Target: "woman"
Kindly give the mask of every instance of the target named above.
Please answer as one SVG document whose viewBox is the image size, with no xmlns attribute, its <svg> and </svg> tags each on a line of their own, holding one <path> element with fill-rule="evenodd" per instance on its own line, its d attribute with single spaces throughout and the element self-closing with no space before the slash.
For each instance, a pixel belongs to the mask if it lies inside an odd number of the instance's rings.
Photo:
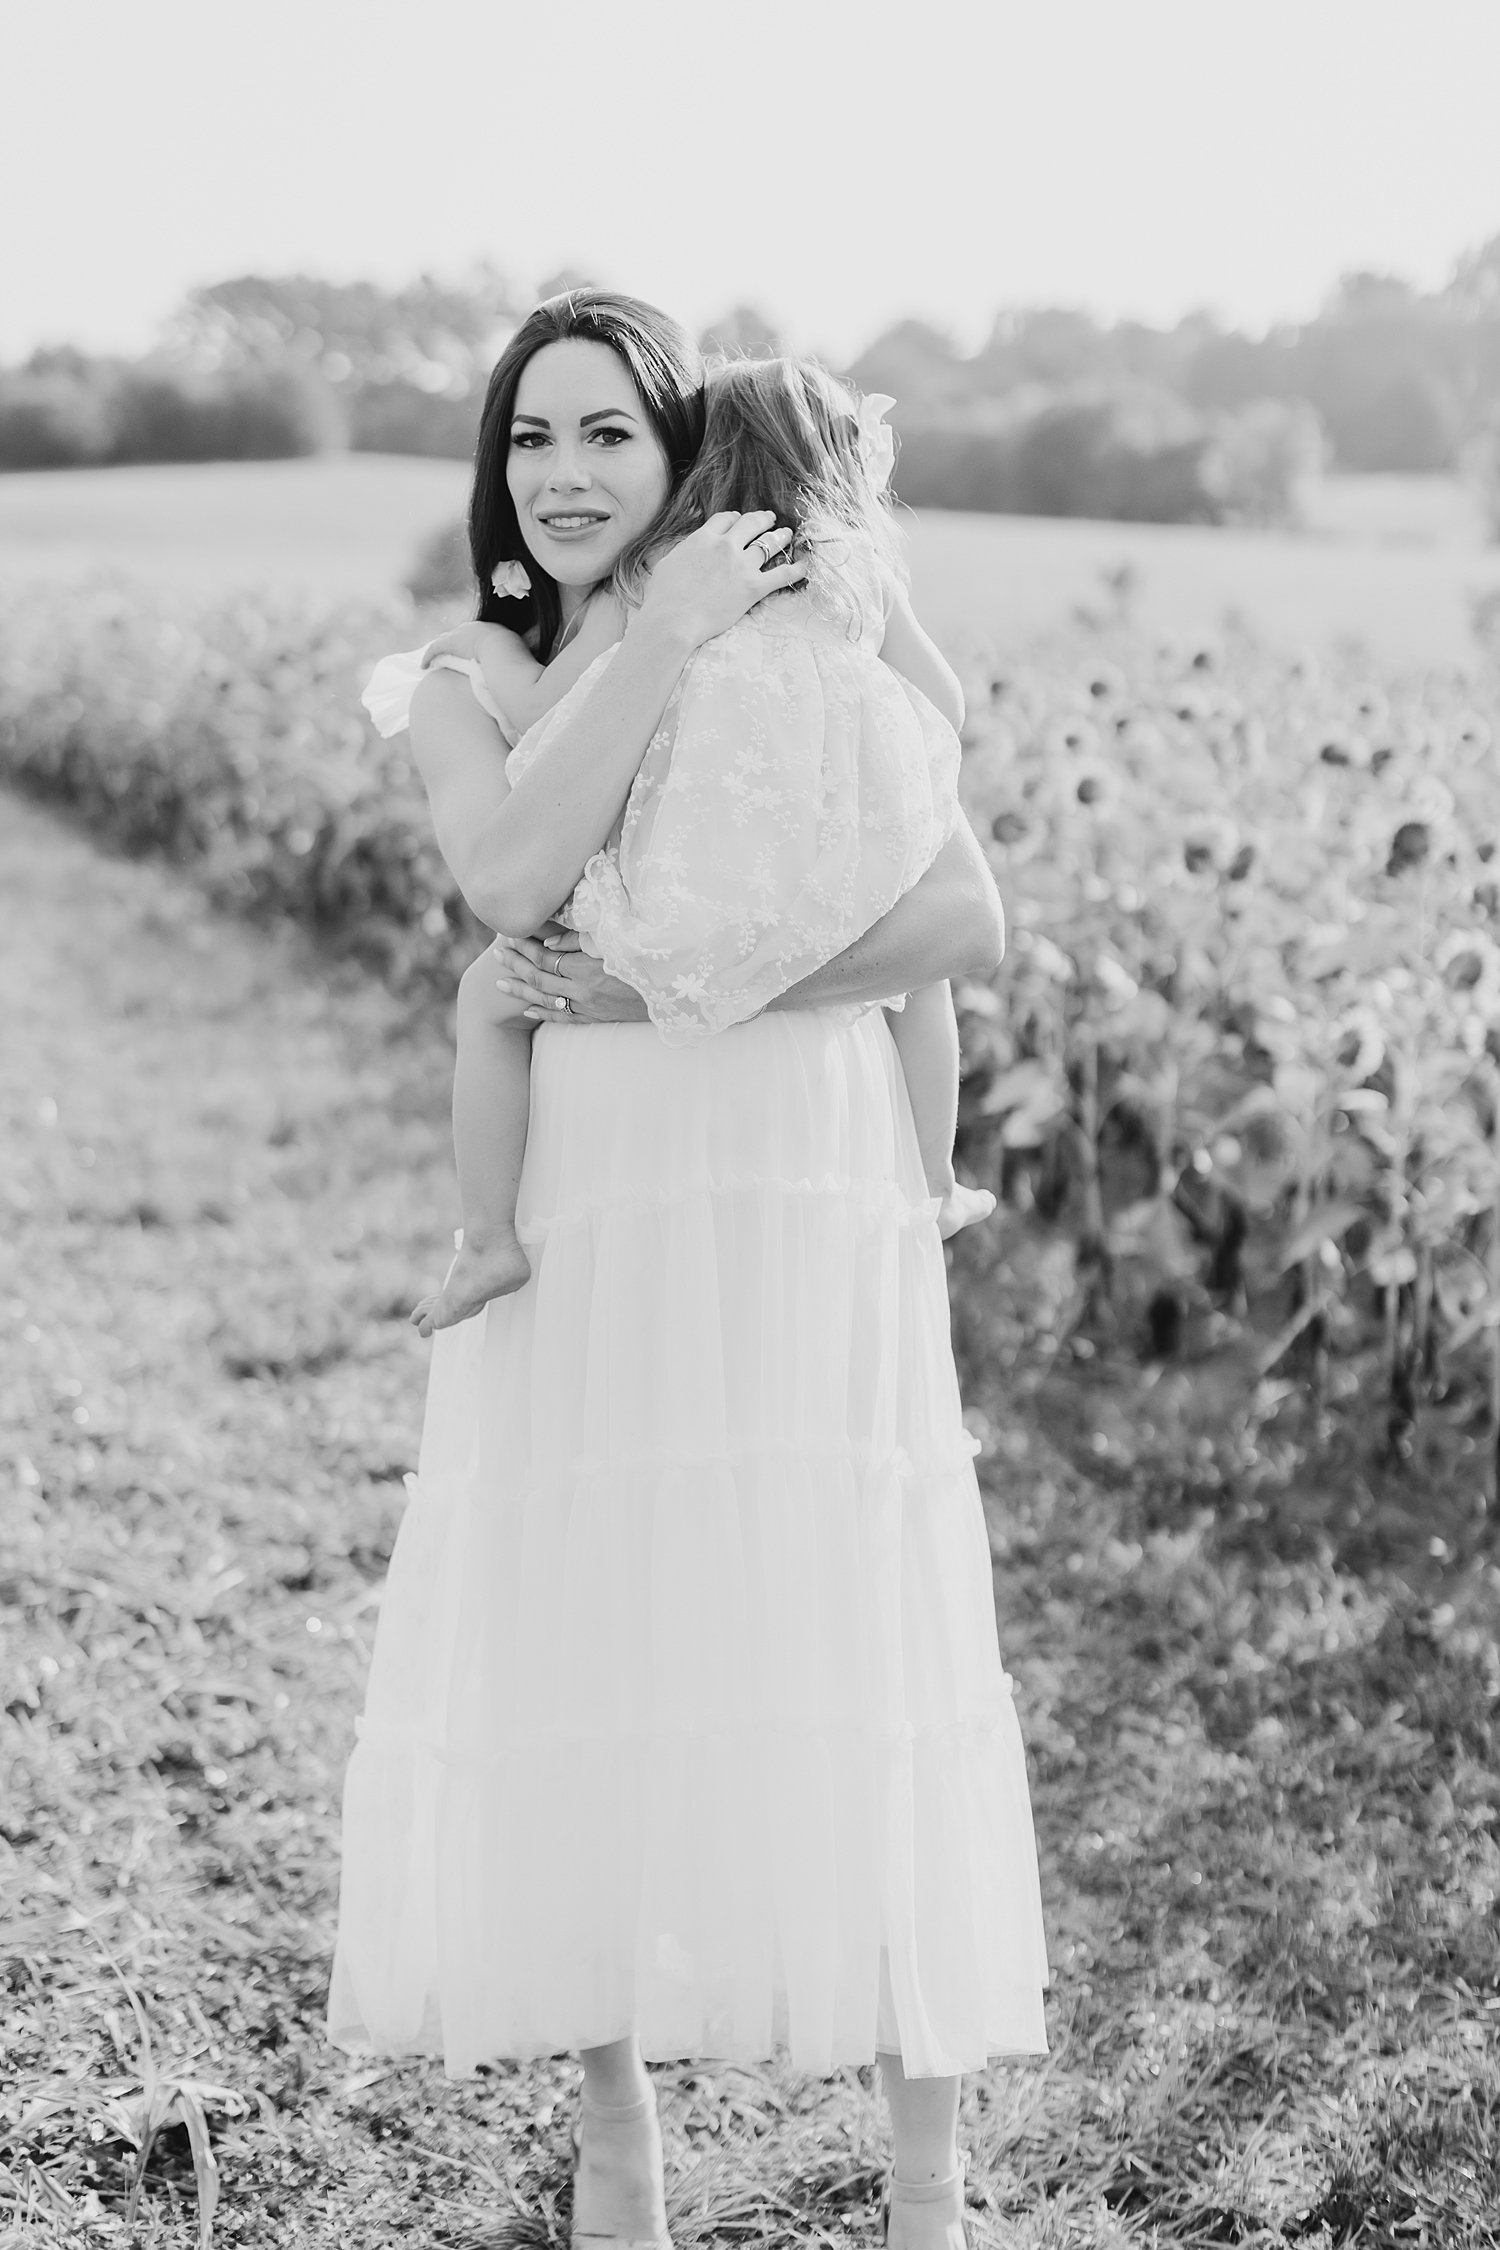
<svg viewBox="0 0 1500 2250">
<path fill-rule="evenodd" d="M 540 759 L 506 791 L 501 734 L 460 676 L 435 672 L 419 688 L 410 723 L 441 846 L 477 914 L 510 937 L 508 976 L 546 1016 L 533 1046 L 531 1123 L 517 1219 L 534 1280 L 436 1341 L 419 1473 L 394 1556 L 345 1804 L 345 1866 L 329 2023 L 341 2045 L 442 2055 L 454 2074 L 490 2057 L 580 2051 L 585 2075 L 574 2240 L 664 2242 L 659 2136 L 643 2056 L 763 2056 L 780 2040 L 811 2070 L 880 2057 L 895 2130 L 891 2240 L 908 2250 L 963 2241 L 957 2074 L 997 2053 L 1041 2052 L 1044 1966 L 1021 1742 L 995 1645 L 987 1544 L 950 1354 L 943 1262 L 881 997 L 997 962 L 1000 915 L 981 855 L 965 831 L 881 925 L 755 1020 L 688 1050 L 659 1041 L 638 998 L 585 957 L 535 940 L 611 829 L 689 653 L 797 576 L 766 516 L 716 518 L 664 557 L 610 669 Z M 588 594 L 665 505 L 701 434 L 701 367 L 677 325 L 638 301 L 577 292 L 533 313 L 494 370 L 477 450 L 470 547 L 481 588 L 523 559 L 532 587 L 520 603 L 486 593 L 484 612 L 554 650 Z"/>
</svg>

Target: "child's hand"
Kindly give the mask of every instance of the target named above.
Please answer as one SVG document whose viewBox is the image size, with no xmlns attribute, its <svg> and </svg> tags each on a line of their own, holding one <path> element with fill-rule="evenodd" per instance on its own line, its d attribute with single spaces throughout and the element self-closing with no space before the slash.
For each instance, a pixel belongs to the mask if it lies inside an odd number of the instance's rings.
<svg viewBox="0 0 1500 2250">
<path fill-rule="evenodd" d="M 441 656 L 452 656 L 466 659 L 481 660 L 485 649 L 487 636 L 499 636 L 489 641 L 492 651 L 506 643 L 518 643 L 518 637 L 506 627 L 482 621 L 468 621 L 438 636 L 427 645 L 422 657 L 422 667 L 427 669 Z"/>
</svg>

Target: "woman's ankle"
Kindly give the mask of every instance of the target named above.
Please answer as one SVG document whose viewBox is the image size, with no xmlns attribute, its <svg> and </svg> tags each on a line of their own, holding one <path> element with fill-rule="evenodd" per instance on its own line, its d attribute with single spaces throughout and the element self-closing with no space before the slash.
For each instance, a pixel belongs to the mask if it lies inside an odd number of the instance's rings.
<svg viewBox="0 0 1500 2250">
<path fill-rule="evenodd" d="M 594 2112 L 626 2111 L 643 2102 L 654 2103 L 653 2088 L 635 2039 L 631 2037 L 581 2052 L 584 2097 Z"/>
<path fill-rule="evenodd" d="M 882 2050 L 878 2057 L 891 2120 L 894 2178 L 905 2186 L 933 2187 L 952 2180 L 961 2170 L 957 2136 L 960 2083 L 957 2078 L 907 2078 L 899 2055 Z"/>
</svg>

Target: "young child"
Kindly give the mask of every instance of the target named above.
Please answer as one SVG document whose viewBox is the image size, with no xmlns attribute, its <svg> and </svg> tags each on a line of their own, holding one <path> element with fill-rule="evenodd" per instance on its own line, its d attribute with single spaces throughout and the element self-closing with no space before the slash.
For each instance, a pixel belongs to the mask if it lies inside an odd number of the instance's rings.
<svg viewBox="0 0 1500 2250">
<path fill-rule="evenodd" d="M 892 618 L 933 686 L 959 709 L 958 685 L 904 602 L 884 495 L 889 433 L 816 363 L 781 359 L 733 362 L 710 375 L 701 455 L 649 534 L 582 607 L 572 636 L 546 667 L 505 627 L 474 622 L 377 669 L 365 699 L 383 733 L 397 732 L 422 665 L 441 663 L 468 672 L 477 697 L 513 744 L 506 771 L 512 783 L 591 688 L 624 630 L 654 558 L 722 509 L 774 508 L 809 568 L 805 584 L 769 598 L 690 658 L 606 847 L 592 857 L 560 916 L 610 971 L 640 991 L 660 1037 L 686 1045 L 754 1016 L 773 998 L 854 943 L 924 873 L 958 821 L 956 729 L 879 654 Z M 488 953 L 466 970 L 459 991 L 454 1127 L 463 1241 L 443 1286 L 411 1316 L 424 1335 L 467 1318 L 490 1300 L 523 1286 L 531 1270 L 514 1221 L 530 1104 L 527 1002 L 500 993 Z M 995 1197 L 957 1183 L 952 1166 L 960 1051 L 947 983 L 886 1003 L 942 1235 L 989 1216 Z M 525 590 L 512 562 L 502 591 Z"/>
</svg>

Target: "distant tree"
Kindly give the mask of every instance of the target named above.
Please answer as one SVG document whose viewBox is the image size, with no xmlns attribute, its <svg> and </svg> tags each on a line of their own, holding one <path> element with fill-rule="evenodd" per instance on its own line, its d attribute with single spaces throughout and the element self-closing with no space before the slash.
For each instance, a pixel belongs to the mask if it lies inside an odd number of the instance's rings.
<svg viewBox="0 0 1500 2250">
<path fill-rule="evenodd" d="M 1420 302 L 1418 294 L 1404 278 L 1383 272 L 1360 269 L 1347 271 L 1339 277 L 1327 301 L 1324 317 L 1334 321 L 1410 316 Z"/>
<path fill-rule="evenodd" d="M 1088 384 L 1055 393 L 1037 384 L 1005 401 L 977 401 L 942 420 L 898 411 L 899 446 L 894 483 L 899 498 L 908 505 L 1041 515 L 1166 522 L 1279 521 L 1306 459 L 1309 434 L 1300 411 L 1270 401 L 1244 414 L 1251 426 L 1239 433 L 1237 416 L 1201 417 L 1170 392 L 1148 386 Z"/>
<path fill-rule="evenodd" d="M 519 319 L 510 285 L 493 267 L 482 267 L 461 284 L 443 284 L 426 275 L 396 290 L 369 282 L 342 284 L 306 276 L 242 276 L 192 292 L 167 327 L 167 348 L 197 370 L 212 373 L 287 363 L 315 369 L 345 404 L 351 443 L 358 449 L 467 455 L 472 446 L 478 408 L 489 370 Z"/>
<path fill-rule="evenodd" d="M 1216 418 L 1212 439 L 1199 466 L 1202 484 L 1213 500 L 1218 521 L 1266 527 L 1296 524 L 1305 485 L 1325 466 L 1326 439 L 1316 413 L 1303 401 L 1259 398 Z"/>
<path fill-rule="evenodd" d="M 988 341 L 977 357 L 974 368 L 985 389 L 1006 388 L 1029 382 L 1064 384 L 1097 379 L 1111 371 L 1116 357 L 1109 334 L 1090 314 L 1073 309 L 1035 307 L 1003 311 L 998 315 Z"/>
<path fill-rule="evenodd" d="M 192 291 L 167 325 L 165 344 L 204 369 L 217 370 L 294 356 L 317 366 L 332 384 L 405 380 L 436 395 L 462 395 L 482 380 L 517 320 L 511 288 L 495 269 L 483 266 L 461 284 L 442 284 L 426 274 L 395 290 L 367 281 L 344 284 L 307 276 L 241 276 Z"/>
<path fill-rule="evenodd" d="M 170 358 L 155 355 L 137 362 L 58 351 L 38 355 L 19 373 L 0 374 L 0 469 L 169 461 L 283 458 L 324 451 L 344 443 L 343 415 L 322 378 L 304 363 L 274 363 L 215 373 L 193 370 Z"/>
<path fill-rule="evenodd" d="M 904 320 L 885 330 L 854 362 L 847 372 L 863 391 L 882 390 L 915 408 L 930 409 L 974 397 L 976 386 L 970 364 L 960 356 L 953 338 L 919 320 Z"/>
<path fill-rule="evenodd" d="M 786 348 L 781 334 L 763 313 L 751 306 L 737 305 L 706 329 L 699 339 L 700 348 L 709 355 L 765 357 L 780 354 Z"/>
<path fill-rule="evenodd" d="M 1420 474 L 1447 471 L 1455 466 L 1462 419 L 1452 387 L 1438 374 L 1420 369 L 1393 376 L 1375 396 L 1351 403 L 1341 410 L 1335 429 L 1341 462 L 1348 467 Z"/>
<path fill-rule="evenodd" d="M 120 371 L 115 392 L 115 426 L 111 458 L 123 462 L 293 458 L 339 448 L 346 437 L 343 416 L 326 383 L 311 367 L 290 363 L 244 366 L 217 375 L 187 371 L 170 360 L 148 359 Z"/>
<path fill-rule="evenodd" d="M 1028 513 L 1148 521 L 1212 521 L 1214 509 L 1199 472 L 1208 439 L 1202 422 L 1169 392 L 1138 390 L 1112 393 L 1089 387 L 1055 400 L 1036 415 L 1020 439 L 1017 464 L 1023 511 Z"/>
<path fill-rule="evenodd" d="M 898 448 L 893 481 L 894 494 L 906 505 L 998 513 L 1020 513 L 1022 502 L 1016 467 L 1017 438 L 1026 418 L 1026 407 L 1007 402 L 979 401 L 961 416 L 933 416 L 927 409 L 908 410 L 899 400 L 894 418 L 898 431 Z"/>
<path fill-rule="evenodd" d="M 1342 276 L 1319 317 L 1301 328 L 1290 360 L 1287 390 L 1308 400 L 1323 420 L 1337 465 L 1351 469 L 1428 473 L 1452 467 L 1462 430 L 1464 336 L 1439 297 L 1423 297 L 1397 277 L 1360 271 Z"/>
<path fill-rule="evenodd" d="M 1287 363 L 1290 341 L 1284 333 L 1274 332 L 1264 338 L 1254 338 L 1235 331 L 1199 332 L 1183 355 L 1180 378 L 1181 393 L 1192 404 L 1204 409 L 1236 409 L 1258 399 L 1280 395 L 1288 382 Z"/>
<path fill-rule="evenodd" d="M 1460 257 L 1443 295 L 1447 303 L 1458 313 L 1479 318 L 1500 315 L 1500 234 L 1495 234 L 1474 250 Z"/>
<path fill-rule="evenodd" d="M 19 371 L 0 373 L 0 469 L 45 469 L 86 465 L 108 460 L 115 442 L 116 418 L 112 387 L 94 381 L 80 368 L 33 363 Z"/>
</svg>

